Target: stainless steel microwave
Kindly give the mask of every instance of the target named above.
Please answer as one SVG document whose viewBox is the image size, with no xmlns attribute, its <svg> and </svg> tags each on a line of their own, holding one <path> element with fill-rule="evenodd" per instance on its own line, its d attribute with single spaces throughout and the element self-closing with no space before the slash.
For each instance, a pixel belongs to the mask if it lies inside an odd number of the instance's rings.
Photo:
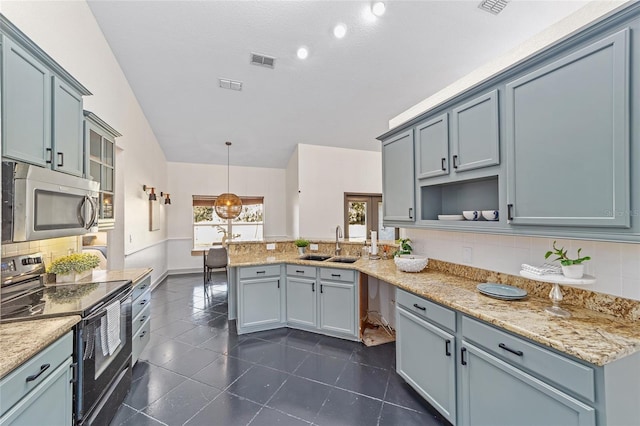
<svg viewBox="0 0 640 426">
<path fill-rule="evenodd" d="M 48 169 L 22 163 L 4 161 L 2 165 L 2 242 L 20 242 L 79 235 L 97 231 L 99 183 Z"/>
</svg>

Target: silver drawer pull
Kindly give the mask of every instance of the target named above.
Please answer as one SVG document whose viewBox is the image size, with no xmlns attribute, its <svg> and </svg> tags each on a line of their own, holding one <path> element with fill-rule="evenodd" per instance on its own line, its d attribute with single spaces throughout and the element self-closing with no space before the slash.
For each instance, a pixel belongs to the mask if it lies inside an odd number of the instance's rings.
<svg viewBox="0 0 640 426">
<path fill-rule="evenodd" d="M 43 373 L 48 369 L 50 368 L 50 364 L 48 363 L 47 363 L 40 366 L 40 371 L 37 373 L 26 377 L 26 382 L 30 382 L 35 380 Z"/>
<path fill-rule="evenodd" d="M 413 304 L 414 307 L 423 311 L 426 311 L 426 307 L 421 306 L 416 303 Z"/>
<path fill-rule="evenodd" d="M 519 350 L 515 350 L 508 347 L 504 344 L 503 343 L 499 343 L 498 347 L 514 354 L 518 356 L 523 356 L 523 352 Z"/>
</svg>

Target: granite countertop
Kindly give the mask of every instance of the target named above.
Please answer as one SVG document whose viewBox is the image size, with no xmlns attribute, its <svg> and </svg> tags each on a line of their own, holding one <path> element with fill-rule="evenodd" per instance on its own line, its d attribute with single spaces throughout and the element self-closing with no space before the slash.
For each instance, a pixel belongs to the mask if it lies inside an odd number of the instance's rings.
<svg viewBox="0 0 640 426">
<path fill-rule="evenodd" d="M 0 324 L 0 379 L 4 377 L 18 367 L 72 329 L 72 327 L 80 321 L 81 317 L 77 315 L 55 318 L 51 318 L 19 322 Z"/>
<path fill-rule="evenodd" d="M 428 268 L 420 273 L 408 273 L 399 271 L 392 260 L 371 260 L 362 258 L 352 264 L 310 261 L 301 260 L 295 254 L 275 254 L 271 256 L 245 254 L 231 256 L 229 267 L 282 263 L 298 264 L 357 270 L 403 289 L 459 311 L 470 316 L 490 323 L 509 331 L 593 364 L 601 366 L 640 351 L 640 327 L 637 321 L 630 320 L 571 305 L 562 305 L 566 309 L 572 312 L 572 317 L 568 319 L 550 316 L 543 310 L 552 303 L 548 298 L 529 296 L 523 300 L 507 301 L 490 298 L 479 293 L 476 288 L 479 282 L 451 274 L 433 270 Z"/>
<path fill-rule="evenodd" d="M 153 270 L 150 268 L 138 268 L 136 269 L 108 270 L 93 270 L 92 275 L 76 281 L 77 284 L 114 281 L 131 280 L 134 284 Z"/>
</svg>

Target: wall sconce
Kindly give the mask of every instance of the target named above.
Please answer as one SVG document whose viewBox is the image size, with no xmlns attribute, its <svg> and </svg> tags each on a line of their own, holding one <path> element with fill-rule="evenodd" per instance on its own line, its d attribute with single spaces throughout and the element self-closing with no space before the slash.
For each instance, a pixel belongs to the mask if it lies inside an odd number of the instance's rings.
<svg viewBox="0 0 640 426">
<path fill-rule="evenodd" d="M 149 201 L 153 201 L 157 200 L 157 197 L 155 193 L 155 189 L 154 187 L 150 187 L 146 185 L 143 185 L 143 189 L 146 193 L 148 189 L 150 191 L 149 196 Z"/>
<path fill-rule="evenodd" d="M 165 193 L 161 192 L 160 194 L 161 198 L 164 197 L 164 203 L 165 205 L 169 204 L 170 206 L 171 202 L 170 195 L 169 193 Z"/>
</svg>

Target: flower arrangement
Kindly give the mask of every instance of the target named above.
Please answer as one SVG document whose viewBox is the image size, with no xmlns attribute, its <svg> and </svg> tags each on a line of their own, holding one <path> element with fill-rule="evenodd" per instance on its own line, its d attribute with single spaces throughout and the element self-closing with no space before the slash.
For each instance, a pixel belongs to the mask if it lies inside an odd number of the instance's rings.
<svg viewBox="0 0 640 426">
<path fill-rule="evenodd" d="M 101 260 L 96 255 L 88 253 L 74 253 L 55 260 L 51 263 L 46 272 L 57 274 L 55 275 L 61 275 L 88 271 L 98 266 Z"/>
<path fill-rule="evenodd" d="M 577 249 L 577 258 L 573 259 L 569 258 L 567 252 L 569 252 L 563 248 L 565 247 L 557 248 L 555 240 L 553 243 L 553 251 L 547 251 L 545 255 L 545 259 L 547 259 L 552 255 L 556 255 L 557 257 L 555 260 L 560 262 L 562 266 L 578 265 L 582 263 L 591 259 L 591 257 L 589 256 L 580 257 L 582 248 Z"/>
</svg>

